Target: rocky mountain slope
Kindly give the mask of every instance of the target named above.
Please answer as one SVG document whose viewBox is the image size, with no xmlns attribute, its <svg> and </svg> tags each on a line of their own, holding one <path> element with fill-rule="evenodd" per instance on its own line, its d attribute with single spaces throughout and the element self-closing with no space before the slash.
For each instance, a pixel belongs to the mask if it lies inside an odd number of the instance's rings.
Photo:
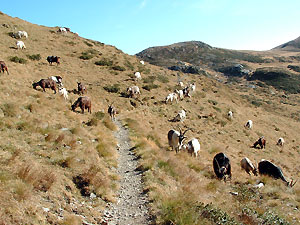
<svg viewBox="0 0 300 225">
<path fill-rule="evenodd" d="M 118 129 L 106 114 L 108 105 L 113 103 L 118 112 L 117 117 L 129 131 L 132 146 L 131 151 L 138 163 L 137 170 L 143 179 L 143 191 L 149 198 L 149 209 L 153 224 L 271 224 L 275 223 L 290 224 L 299 224 L 300 190 L 298 183 L 292 188 L 288 187 L 281 181 L 262 176 L 250 176 L 240 169 L 240 159 L 246 156 L 256 163 L 263 158 L 270 160 L 282 168 L 287 180 L 299 178 L 298 160 L 300 152 L 299 134 L 300 130 L 300 96 L 277 90 L 261 82 L 248 81 L 242 84 L 233 79 L 228 85 L 218 81 L 220 73 L 208 67 L 202 68 L 203 75 L 178 72 L 146 63 L 141 65 L 139 58 L 125 54 L 113 46 L 80 37 L 71 32 L 65 34 L 57 33 L 58 27 L 40 26 L 0 13 L 0 59 L 6 62 L 10 74 L 0 72 L 0 132 L 0 224 L 105 224 L 102 219 L 108 205 L 117 201 L 121 178 L 116 172 L 119 160 L 117 140 L 113 132 Z M 184 130 L 189 128 L 187 139 L 198 138 L 202 147 L 198 158 L 192 158 L 185 150 L 177 154 L 168 148 L 167 131 L 180 128 Z M 215 154 L 222 151 L 226 153 L 232 164 L 232 179 L 226 183 L 216 178 L 212 169 L 212 160 Z M 70 97 L 67 101 L 47 88 L 43 93 L 40 88 L 33 89 L 32 83 L 53 75 L 62 76 L 64 85 Z M 87 95 L 92 99 L 92 113 L 81 114 L 79 109 L 73 112 L 70 105 L 80 96 L 76 93 L 77 82 L 81 82 L 87 86 Z M 179 88 L 178 83 L 179 78 L 185 85 L 194 82 L 197 87 L 191 98 L 185 98 L 177 103 L 163 103 L 167 94 Z M 16 40 L 10 33 L 23 29 L 28 32 L 28 39 L 22 39 L 27 48 L 23 50 L 16 49 Z M 127 97 L 126 88 L 138 84 L 142 95 L 135 99 Z M 284 67 L 292 63 L 283 61 L 290 58 L 289 52 L 275 57 L 284 57 L 268 64 Z M 249 147 L 261 136 L 265 136 L 267 143 L 266 149 L 256 149 Z M 61 65 L 49 65 L 45 58 L 49 55 L 61 56 Z M 182 108 L 188 116 L 184 122 L 170 122 Z M 253 130 L 244 129 L 244 123 L 249 119 L 253 120 Z M 283 148 L 275 145 L 279 136 L 287 140 Z M 136 71 L 141 73 L 142 79 L 137 81 L 133 79 Z M 233 111 L 233 120 L 227 119 L 228 110 Z M 260 182 L 265 183 L 262 189 L 254 188 Z M 248 63 L 251 68 L 261 67 L 254 63 Z M 263 57 L 275 59 L 271 52 Z M 211 50 L 209 46 L 203 45 L 206 52 Z"/>
</svg>

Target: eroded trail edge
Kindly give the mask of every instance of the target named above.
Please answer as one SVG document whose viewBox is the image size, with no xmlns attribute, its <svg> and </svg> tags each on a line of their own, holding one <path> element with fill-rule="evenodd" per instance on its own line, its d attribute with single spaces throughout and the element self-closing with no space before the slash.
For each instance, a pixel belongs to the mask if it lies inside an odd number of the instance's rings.
<svg viewBox="0 0 300 225">
<path fill-rule="evenodd" d="M 118 142 L 119 151 L 118 165 L 117 172 L 121 178 L 119 182 L 120 187 L 116 201 L 116 203 L 109 203 L 108 206 L 104 212 L 103 221 L 104 222 L 110 225 L 115 225 L 117 224 L 122 225 L 126 225 L 130 224 L 135 225 L 151 224 L 150 214 L 149 212 L 147 195 L 143 193 L 143 188 L 142 173 L 137 170 L 138 165 L 138 161 L 136 156 L 132 151 L 132 146 L 129 137 L 129 132 L 127 128 L 122 125 L 121 121 L 115 119 L 115 123 L 119 129 L 114 134 Z"/>
</svg>

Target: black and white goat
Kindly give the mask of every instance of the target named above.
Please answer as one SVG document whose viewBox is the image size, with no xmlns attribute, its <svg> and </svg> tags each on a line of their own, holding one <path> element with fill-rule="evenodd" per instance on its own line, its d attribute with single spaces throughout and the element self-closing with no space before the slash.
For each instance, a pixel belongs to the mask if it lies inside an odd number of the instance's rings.
<svg viewBox="0 0 300 225">
<path fill-rule="evenodd" d="M 285 182 L 287 186 L 293 187 L 296 183 L 297 181 L 295 182 L 294 183 L 292 179 L 290 182 L 286 180 L 280 167 L 277 166 L 271 162 L 267 160 L 263 159 L 258 163 L 258 168 L 260 176 L 261 175 L 266 175 L 274 178 L 275 179 L 280 179 Z"/>
<path fill-rule="evenodd" d="M 173 129 L 168 132 L 168 141 L 170 148 L 171 146 L 173 151 L 175 148 L 176 153 L 180 152 L 179 151 L 183 146 L 183 141 L 186 137 L 184 136 L 187 131 L 191 129 L 188 129 L 183 132 L 182 133 L 181 128 L 179 132 Z"/>
<path fill-rule="evenodd" d="M 231 178 L 231 166 L 229 158 L 223 153 L 221 152 L 217 154 L 216 154 L 213 159 L 213 168 L 216 175 L 218 179 L 224 179 L 225 182 L 227 178 Z"/>
</svg>

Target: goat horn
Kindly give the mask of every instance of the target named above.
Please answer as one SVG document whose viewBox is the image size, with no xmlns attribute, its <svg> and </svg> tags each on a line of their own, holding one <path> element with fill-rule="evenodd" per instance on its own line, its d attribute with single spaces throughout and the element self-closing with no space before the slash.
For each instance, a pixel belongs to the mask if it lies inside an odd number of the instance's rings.
<svg viewBox="0 0 300 225">
<path fill-rule="evenodd" d="M 294 183 L 293 180 L 291 180 L 291 182 L 289 184 L 290 187 L 292 187 L 297 183 L 297 179 Z"/>
<path fill-rule="evenodd" d="M 188 131 L 192 129 L 190 128 L 189 128 L 183 132 L 183 135 Z"/>
</svg>

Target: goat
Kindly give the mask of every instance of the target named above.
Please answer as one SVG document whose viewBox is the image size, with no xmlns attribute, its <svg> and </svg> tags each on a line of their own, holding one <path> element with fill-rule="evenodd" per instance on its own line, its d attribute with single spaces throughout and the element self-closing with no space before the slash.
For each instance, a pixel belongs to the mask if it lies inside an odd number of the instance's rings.
<svg viewBox="0 0 300 225">
<path fill-rule="evenodd" d="M 184 85 L 182 81 L 179 81 L 178 84 L 178 86 L 182 87 L 180 88 L 184 87 Z"/>
<path fill-rule="evenodd" d="M 137 86 L 132 86 L 128 88 L 127 87 L 127 92 L 130 98 L 131 97 L 132 98 L 137 95 L 139 96 L 141 94 L 140 91 L 139 87 Z"/>
<path fill-rule="evenodd" d="M 26 31 L 19 31 L 14 35 L 18 38 L 20 38 L 25 37 L 27 40 L 28 36 L 28 35 Z"/>
<path fill-rule="evenodd" d="M 110 106 L 109 104 L 108 111 L 108 112 L 112 120 L 115 120 L 116 111 L 114 106 L 113 105 L 112 103 Z"/>
<path fill-rule="evenodd" d="M 183 100 L 184 96 L 183 90 L 177 90 L 176 88 L 175 92 L 179 97 L 180 100 Z"/>
<path fill-rule="evenodd" d="M 49 56 L 48 55 L 47 60 L 50 66 L 51 65 L 52 65 L 53 62 L 57 63 L 58 66 L 60 63 L 60 57 L 56 56 Z"/>
<path fill-rule="evenodd" d="M 253 124 L 252 120 L 248 120 L 244 126 L 245 128 L 252 129 L 253 125 Z"/>
<path fill-rule="evenodd" d="M 183 145 L 183 141 L 186 137 L 184 136 L 185 134 L 189 129 L 188 129 L 183 132 L 182 132 L 180 128 L 180 132 L 177 131 L 172 129 L 173 130 L 169 130 L 167 137 L 168 137 L 168 141 L 169 145 L 172 149 L 173 151 L 175 148 L 176 153 L 178 153 L 182 147 Z"/>
<path fill-rule="evenodd" d="M 229 111 L 227 115 L 228 119 L 231 120 L 233 119 L 233 112 L 231 111 Z"/>
<path fill-rule="evenodd" d="M 179 122 L 177 121 L 183 122 L 184 121 L 186 117 L 186 113 L 185 110 L 180 110 L 176 116 L 170 121 L 175 122 Z"/>
<path fill-rule="evenodd" d="M 23 41 L 18 41 L 16 42 L 17 48 L 18 49 L 26 49 L 26 47 Z"/>
<path fill-rule="evenodd" d="M 274 178 L 275 179 L 280 179 L 285 182 L 287 186 L 293 187 L 296 183 L 297 181 L 295 182 L 294 183 L 292 179 L 289 183 L 284 176 L 282 171 L 280 167 L 277 166 L 271 162 L 267 160 L 263 159 L 258 163 L 258 168 L 260 176 L 261 175 L 266 175 Z"/>
<path fill-rule="evenodd" d="M 241 168 L 244 169 L 251 177 L 250 170 L 256 177 L 257 175 L 257 169 L 250 160 L 246 157 L 244 157 L 240 162 Z"/>
<path fill-rule="evenodd" d="M 190 92 L 190 90 L 188 86 L 186 87 L 182 90 L 183 92 L 184 97 L 191 97 Z"/>
<path fill-rule="evenodd" d="M 32 84 L 32 85 L 35 90 L 37 86 L 40 86 L 43 90 L 45 93 L 45 88 L 49 88 L 53 90 L 55 95 L 56 93 L 56 85 L 55 81 L 54 81 L 50 79 L 41 79 L 41 80 Z"/>
<path fill-rule="evenodd" d="M 86 90 L 85 84 L 84 86 L 81 82 L 77 82 L 77 91 L 79 95 L 86 93 L 87 93 L 87 88 Z"/>
<path fill-rule="evenodd" d="M 136 80 L 141 80 L 141 76 L 140 72 L 135 72 L 134 77 L 135 75 L 135 80 L 138 81 Z"/>
<path fill-rule="evenodd" d="M 277 145 L 282 146 L 284 145 L 285 141 L 282 137 L 280 137 L 277 142 Z"/>
<path fill-rule="evenodd" d="M 65 27 L 61 27 L 56 31 L 59 33 L 67 33 L 67 29 Z"/>
<path fill-rule="evenodd" d="M 224 179 L 225 182 L 227 178 L 227 177 L 231 179 L 231 166 L 229 158 L 223 153 L 221 152 L 217 154 L 216 154 L 213 159 L 213 168 L 216 175 L 218 179 Z"/>
<path fill-rule="evenodd" d="M 88 109 L 88 112 L 91 113 L 91 101 L 89 97 L 85 96 L 80 96 L 72 105 L 71 107 L 73 112 L 74 111 L 75 113 L 75 109 L 78 107 L 80 107 L 83 115 L 85 109 Z"/>
<path fill-rule="evenodd" d="M 173 102 L 174 99 L 178 104 L 178 99 L 177 95 L 178 97 L 177 93 L 172 93 L 168 94 L 168 95 L 165 100 L 166 105 L 168 102 L 168 101 Z"/>
<path fill-rule="evenodd" d="M 254 148 L 258 147 L 256 146 L 259 145 L 261 149 L 265 148 L 266 144 L 266 141 L 264 137 L 265 136 L 261 136 L 253 145 L 252 147 Z"/>
<path fill-rule="evenodd" d="M 200 150 L 200 145 L 199 141 L 195 138 L 193 138 L 185 145 L 183 145 L 183 148 L 187 150 L 187 152 L 191 154 L 192 157 L 194 155 L 197 159 L 198 153 Z"/>
<path fill-rule="evenodd" d="M 47 79 L 51 79 L 56 82 L 59 86 L 63 86 L 62 81 L 62 77 L 60 76 L 51 76 Z"/>
<path fill-rule="evenodd" d="M 140 62 L 143 66 L 145 63 L 142 59 Z"/>
<path fill-rule="evenodd" d="M 191 83 L 189 86 L 190 89 L 193 93 L 196 89 L 196 84 L 195 83 Z"/>
<path fill-rule="evenodd" d="M 68 90 L 67 92 L 66 88 L 64 88 L 61 86 L 59 86 L 58 90 L 59 88 L 59 94 L 63 96 L 65 100 L 68 100 Z"/>
<path fill-rule="evenodd" d="M 0 61 L 0 73 L 2 71 L 4 74 L 5 70 L 9 76 L 9 74 L 8 69 L 4 61 Z"/>
</svg>

